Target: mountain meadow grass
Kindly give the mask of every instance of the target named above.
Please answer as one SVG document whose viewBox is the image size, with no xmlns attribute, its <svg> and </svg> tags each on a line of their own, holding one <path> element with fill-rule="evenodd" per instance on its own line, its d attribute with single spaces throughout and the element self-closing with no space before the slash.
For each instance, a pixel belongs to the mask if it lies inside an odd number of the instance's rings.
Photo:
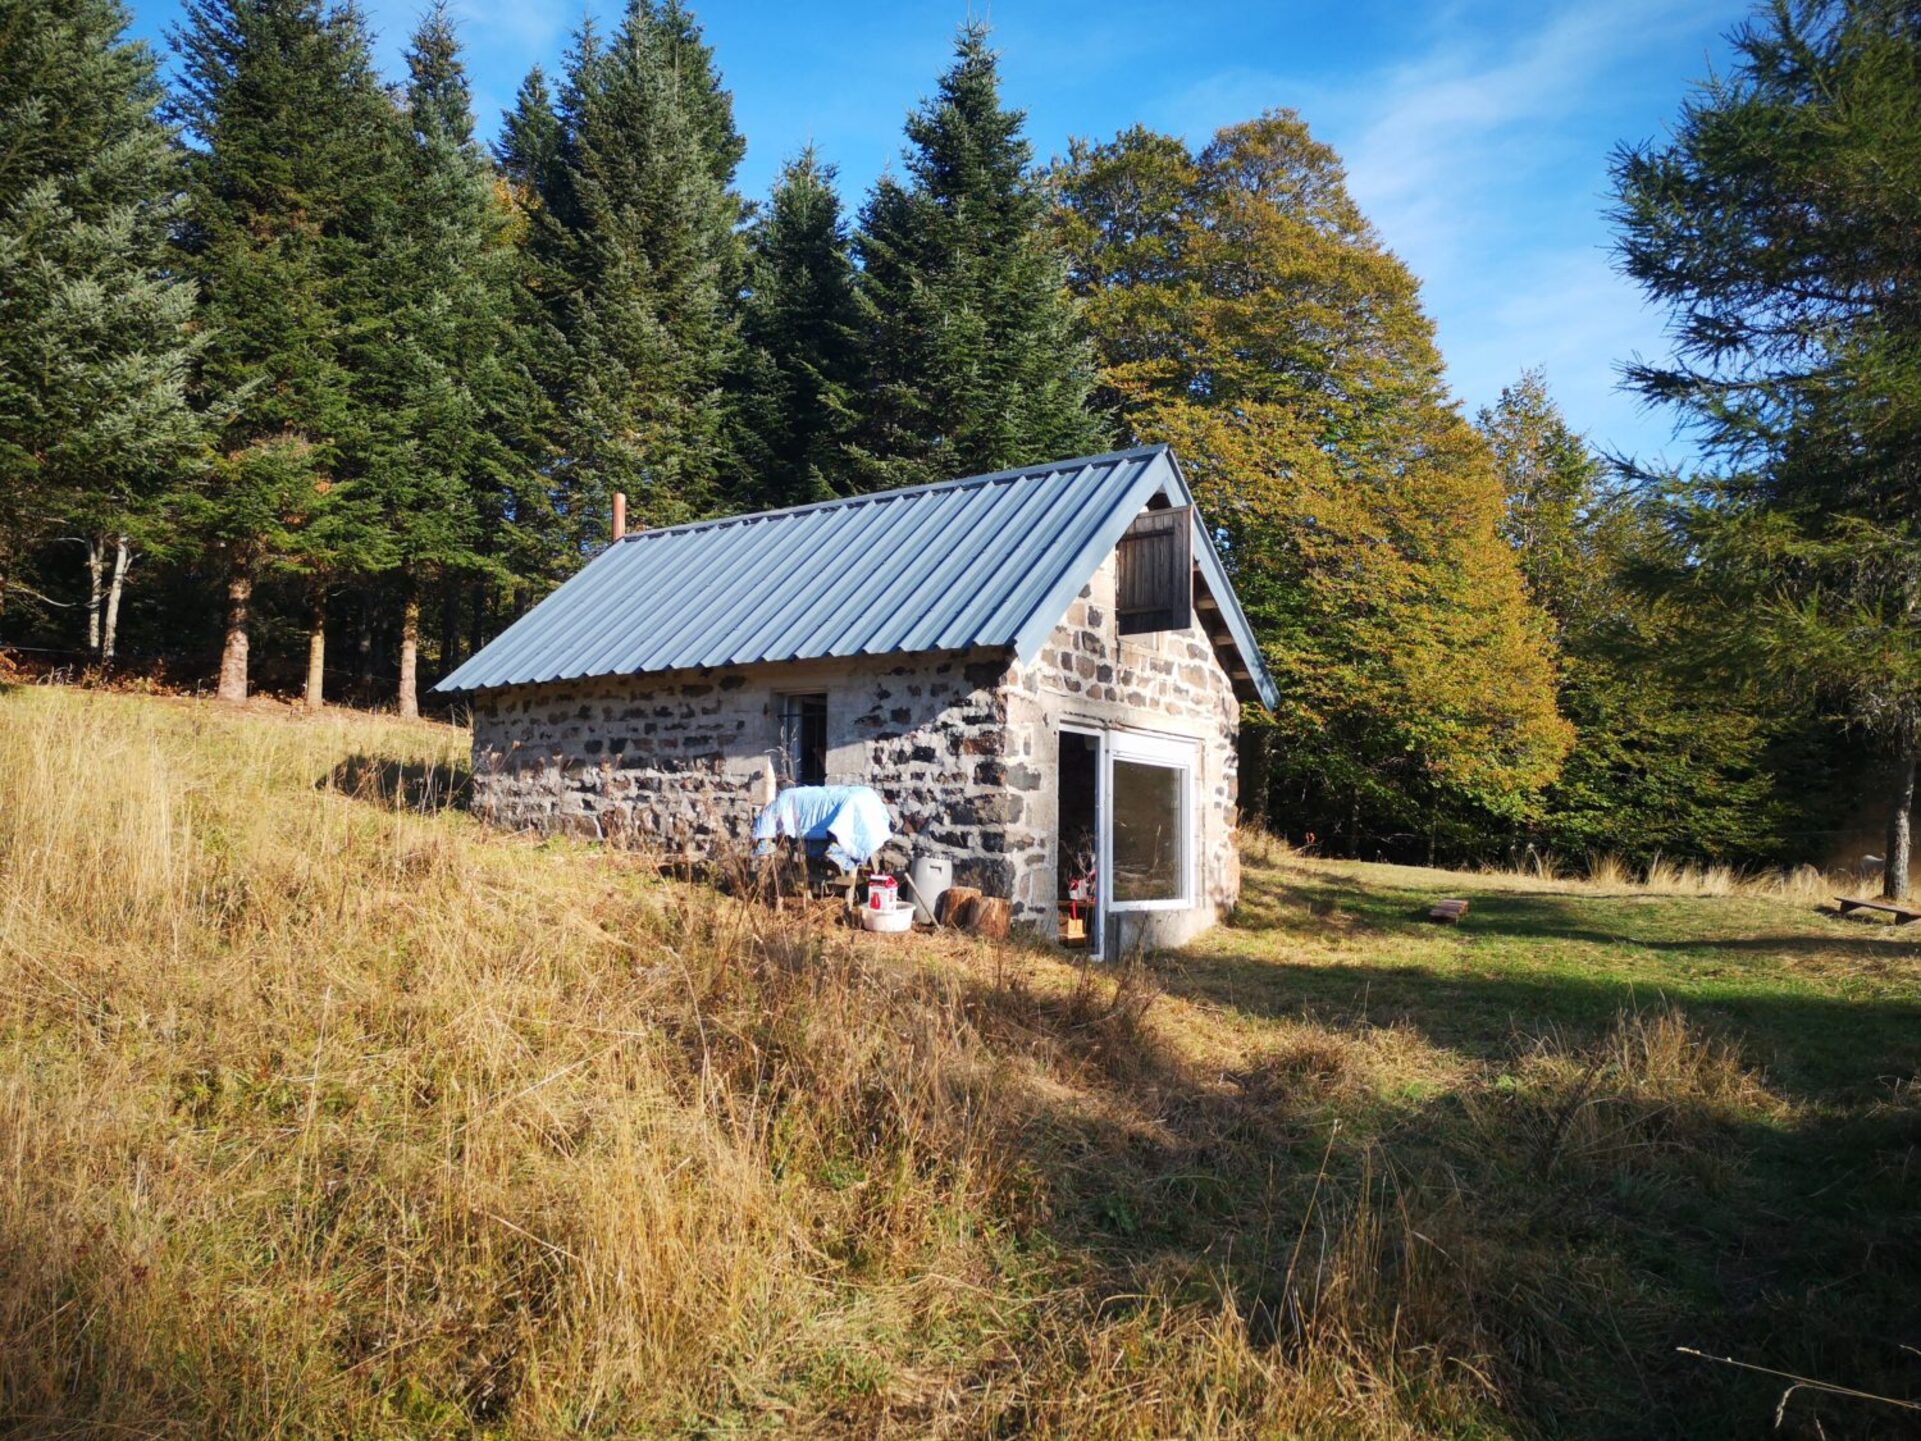
<svg viewBox="0 0 1921 1441">
<path fill-rule="evenodd" d="M 0 694 L 0 1432 L 29 1437 L 551 1437 L 566 1436 L 1541 1437 L 1913 1435 L 1921 1391 L 1921 948 L 1885 923 L 1834 919 L 1802 895 L 1704 894 L 1319 861 L 1251 841 L 1240 913 L 1185 952 L 1082 967 L 1046 949 L 939 936 L 877 938 L 661 875 L 643 856 L 488 832 L 463 811 L 467 735 L 432 723 L 29 687 Z M 1888 1399 L 1848 1396 L 1692 1354 L 1694 1350 Z M 1420 919 L 1439 895 L 1471 899 L 1458 928 Z"/>
</svg>

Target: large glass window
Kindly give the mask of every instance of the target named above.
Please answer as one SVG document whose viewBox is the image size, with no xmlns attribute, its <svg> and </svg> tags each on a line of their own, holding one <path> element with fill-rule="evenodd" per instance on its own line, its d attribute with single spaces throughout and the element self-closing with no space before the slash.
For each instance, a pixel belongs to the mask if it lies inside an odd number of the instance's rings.
<svg viewBox="0 0 1921 1441">
<path fill-rule="evenodd" d="M 1185 768 L 1117 756 L 1112 761 L 1111 784 L 1112 844 L 1112 900 L 1119 902 L 1179 901 L 1186 898 Z"/>
</svg>

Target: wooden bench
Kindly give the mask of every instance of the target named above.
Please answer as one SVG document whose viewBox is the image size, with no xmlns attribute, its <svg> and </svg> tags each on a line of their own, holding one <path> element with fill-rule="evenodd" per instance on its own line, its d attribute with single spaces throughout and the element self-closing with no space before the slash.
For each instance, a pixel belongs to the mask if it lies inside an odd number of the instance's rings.
<svg viewBox="0 0 1921 1441">
<path fill-rule="evenodd" d="M 1921 910 L 1889 901 L 1842 897 L 1836 896 L 1839 915 L 1846 915 L 1858 909 L 1864 909 L 1886 913 L 1894 917 L 1896 926 L 1921 921 Z"/>
<path fill-rule="evenodd" d="M 1456 925 L 1469 910 L 1469 902 L 1464 899 L 1444 899 L 1434 904 L 1428 912 L 1428 919 Z"/>
</svg>

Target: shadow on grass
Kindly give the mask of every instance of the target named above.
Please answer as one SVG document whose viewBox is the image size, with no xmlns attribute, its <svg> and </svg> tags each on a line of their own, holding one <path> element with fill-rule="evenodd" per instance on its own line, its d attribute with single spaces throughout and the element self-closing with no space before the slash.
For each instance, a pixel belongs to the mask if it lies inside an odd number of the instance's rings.
<svg viewBox="0 0 1921 1441">
<path fill-rule="evenodd" d="M 1621 944 L 1685 951 L 1762 950 L 1840 953 L 1921 960 L 1921 937 L 1889 925 L 1840 916 L 1826 905 L 1808 906 L 1804 913 L 1809 925 L 1820 924 L 1824 933 L 1734 937 L 1698 935 L 1703 917 L 1719 913 L 1725 926 L 1749 917 L 1760 923 L 1779 917 L 1782 903 L 1746 897 L 1672 896 L 1635 892 L 1547 893 L 1487 888 L 1464 891 L 1472 905 L 1457 929 L 1461 935 L 1490 934 L 1514 938 Z M 1446 934 L 1451 930 L 1428 920 L 1427 911 L 1443 892 L 1371 886 L 1354 879 L 1264 867 L 1249 873 L 1236 915 L 1241 929 L 1315 934 L 1330 917 L 1367 930 Z M 1600 915 L 1617 924 L 1597 926 Z"/>
<path fill-rule="evenodd" d="M 1155 974 L 1170 993 L 1259 1016 L 1314 1021 L 1345 1029 L 1384 1025 L 1407 1025 L 1434 1043 L 1482 1061 L 1504 1056 L 1517 1034 L 1538 1035 L 1552 1029 L 1585 1040 L 1602 1034 L 1620 1013 L 1671 1003 L 1723 1034 L 1776 1084 L 1807 1100 L 1872 1099 L 1921 1074 L 1921 1002 L 1890 999 L 1845 999 L 1824 995 L 1744 988 L 1741 977 L 1686 975 L 1640 979 L 1555 972 L 1483 973 L 1469 968 L 1301 963 L 1218 955 L 1189 958 L 1176 955 L 1156 959 Z"/>
<path fill-rule="evenodd" d="M 435 764 L 355 753 L 315 784 L 317 789 L 332 790 L 356 799 L 426 814 L 469 808 L 473 779 L 466 764 Z"/>
<path fill-rule="evenodd" d="M 1172 1274 L 1189 1294 L 1228 1291 L 1256 1343 L 1298 1357 L 1334 1307 L 1337 1328 L 1377 1325 L 1415 1358 L 1431 1353 L 1499 1368 L 1505 1411 L 1529 1434 L 1561 1436 L 1908 1435 L 1901 1411 L 1800 1392 L 1779 1431 L 1768 1430 L 1785 1383 L 1680 1356 L 1680 1344 L 1902 1397 L 1921 1396 L 1921 1364 L 1903 1351 L 1921 1278 L 1921 1221 L 1903 1178 L 1921 1142 L 1921 1110 L 1841 1096 L 1778 1124 L 1691 1095 L 1613 1097 L 1623 1121 L 1589 1154 L 1560 1153 L 1564 1112 L 1594 1100 L 1572 1066 L 1560 1091 L 1496 1084 L 1493 1076 L 1398 1104 L 1380 1126 L 1345 1123 L 1376 1099 L 1341 1090 L 1339 1038 L 1309 1058 L 1281 1053 L 1230 1079 L 1200 1074 L 1153 1035 L 1151 982 L 1091 979 L 1074 997 L 1039 999 L 1015 985 L 978 986 L 969 1008 L 1001 1049 L 1052 1045 L 1086 1070 L 1089 1084 L 1133 1101 L 1124 1117 L 1064 1105 L 1049 1114 L 1030 1152 L 1050 1174 L 1057 1244 L 1090 1258 L 1114 1304 L 1131 1305 Z M 1270 968 L 1257 1010 L 1349 1029 L 1402 1019 L 1472 1054 L 1513 1064 L 1542 1032 L 1570 1026 L 1598 1040 L 1628 1000 L 1618 987 L 1559 980 L 1535 985 L 1359 968 Z M 1167 991 L 1206 1000 L 1249 993 L 1233 962 L 1208 959 L 1154 968 Z M 1921 1012 L 1908 1008 L 1861 1043 L 1853 1072 L 1860 1080 L 1921 1044 Z M 1360 1258 L 1378 1279 L 1380 1315 L 1353 1299 L 1369 1278 L 1329 1271 L 1349 1229 L 1369 1212 L 1381 1226 L 1376 1250 Z M 1761 1014 L 1777 1040 L 1837 1025 L 1844 1007 L 1787 1000 Z M 1425 1267 L 1439 1280 L 1407 1287 L 1400 1278 Z"/>
</svg>

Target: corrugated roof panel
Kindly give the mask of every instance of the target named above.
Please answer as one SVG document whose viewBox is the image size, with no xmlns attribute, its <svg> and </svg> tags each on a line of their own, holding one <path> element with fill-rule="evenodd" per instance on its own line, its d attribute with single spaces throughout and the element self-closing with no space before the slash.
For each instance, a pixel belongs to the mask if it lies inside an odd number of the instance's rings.
<svg viewBox="0 0 1921 1441">
<path fill-rule="evenodd" d="M 606 675 L 870 654 L 1008 646 L 1025 654 L 1037 646 L 1156 490 L 1183 504 L 1191 498 L 1170 450 L 1156 446 L 914 488 L 632 534 L 609 548 L 435 687 L 447 693 Z M 1230 593 L 1222 598 L 1238 645 L 1248 650 L 1252 635 Z M 1264 698 L 1272 705 L 1272 684 L 1254 651 L 1247 656 Z M 1202 561 L 1211 588 L 1225 583 L 1211 547 Z"/>
</svg>

